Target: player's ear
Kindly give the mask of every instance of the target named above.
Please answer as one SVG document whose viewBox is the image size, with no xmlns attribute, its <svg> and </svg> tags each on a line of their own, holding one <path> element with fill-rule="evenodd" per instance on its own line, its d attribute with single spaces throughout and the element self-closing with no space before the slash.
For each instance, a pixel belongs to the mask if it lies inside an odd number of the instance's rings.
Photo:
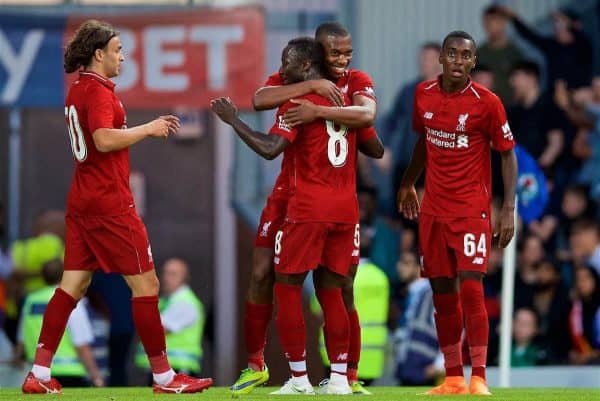
<svg viewBox="0 0 600 401">
<path fill-rule="evenodd" d="M 96 61 L 101 62 L 103 57 L 103 53 L 102 49 L 99 49 L 99 48 L 94 51 L 94 59 L 95 57 Z"/>
</svg>

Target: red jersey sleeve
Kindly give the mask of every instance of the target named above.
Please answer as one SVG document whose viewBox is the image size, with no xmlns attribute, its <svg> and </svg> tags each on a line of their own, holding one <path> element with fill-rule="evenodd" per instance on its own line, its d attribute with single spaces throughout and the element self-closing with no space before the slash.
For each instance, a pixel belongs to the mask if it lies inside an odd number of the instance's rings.
<svg viewBox="0 0 600 401">
<path fill-rule="evenodd" d="M 90 134 L 93 134 L 97 129 L 104 128 L 114 128 L 114 114 L 113 101 L 108 91 L 97 88 L 99 90 L 93 90 L 87 93 L 86 92 L 87 102 L 87 115 L 88 121 L 87 121 Z"/>
<path fill-rule="evenodd" d="M 271 74 L 267 79 L 264 84 L 263 87 L 274 86 L 281 86 L 284 84 L 281 76 L 278 71 L 275 73 Z"/>
<path fill-rule="evenodd" d="M 374 127 L 368 127 L 366 128 L 362 128 L 357 130 L 357 139 L 359 144 L 360 144 L 364 143 L 373 138 L 377 136 L 377 133 Z"/>
<path fill-rule="evenodd" d="M 288 140 L 293 143 L 297 136 L 298 132 L 298 127 L 291 127 L 285 122 L 283 118 L 283 114 L 290 108 L 297 105 L 289 101 L 278 108 L 276 116 L 276 120 L 269 132 L 269 134 L 282 136 Z"/>
<path fill-rule="evenodd" d="M 494 149 L 498 151 L 505 151 L 514 148 L 515 144 L 514 138 L 509 125 L 504 107 L 498 97 L 494 95 L 489 103 L 488 110 L 489 121 L 488 128 L 488 132 Z"/>
<path fill-rule="evenodd" d="M 362 95 L 370 98 L 376 101 L 377 99 L 375 94 L 374 85 L 372 80 L 369 75 L 362 71 L 358 70 L 352 70 L 350 76 L 348 92 L 349 97 L 352 99 L 354 95 Z"/>
<path fill-rule="evenodd" d="M 420 85 L 418 85 L 416 91 L 413 104 L 412 117 L 412 125 L 414 131 L 420 134 L 424 134 L 425 130 L 422 118 L 422 114 L 418 107 L 418 100 L 421 95 L 421 90 Z"/>
</svg>

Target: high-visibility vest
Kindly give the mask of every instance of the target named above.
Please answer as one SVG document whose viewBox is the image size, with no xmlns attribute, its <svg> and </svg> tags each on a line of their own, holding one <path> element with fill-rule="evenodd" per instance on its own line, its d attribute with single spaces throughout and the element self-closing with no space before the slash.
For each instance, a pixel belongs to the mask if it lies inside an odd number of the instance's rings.
<svg viewBox="0 0 600 401">
<path fill-rule="evenodd" d="M 361 330 L 361 351 L 358 369 L 359 378 L 370 379 L 375 379 L 382 376 L 385 363 L 385 349 L 388 337 L 388 330 L 386 325 L 388 317 L 389 301 L 389 280 L 384 272 L 372 262 L 360 264 L 354 282 L 354 303 L 358 313 Z M 319 344 L 321 356 L 324 363 L 329 367 L 329 361 L 324 341 L 323 329 L 321 329 Z"/>
<path fill-rule="evenodd" d="M 22 311 L 24 348 L 26 359 L 33 364 L 36 349 L 43 322 L 43 315 L 50 300 L 56 290 L 56 286 L 48 286 L 31 293 L 26 297 Z M 75 346 L 73 344 L 69 328 L 67 327 L 52 361 L 52 374 L 56 376 L 64 376 L 85 377 L 87 373 L 77 354 Z"/>
<path fill-rule="evenodd" d="M 202 345 L 202 338 L 205 321 L 205 316 L 204 307 L 202 303 L 190 288 L 186 287 L 178 291 L 168 298 L 161 297 L 159 304 L 159 309 L 161 312 L 167 309 L 171 304 L 183 302 L 191 305 L 198 310 L 198 319 L 192 324 L 184 328 L 178 332 L 170 332 L 166 334 L 167 355 L 171 366 L 177 371 L 199 372 L 201 367 L 200 361 L 203 354 Z M 149 362 L 141 344 L 139 344 L 136 352 L 135 361 L 136 366 L 145 369 L 150 369 Z"/>
</svg>

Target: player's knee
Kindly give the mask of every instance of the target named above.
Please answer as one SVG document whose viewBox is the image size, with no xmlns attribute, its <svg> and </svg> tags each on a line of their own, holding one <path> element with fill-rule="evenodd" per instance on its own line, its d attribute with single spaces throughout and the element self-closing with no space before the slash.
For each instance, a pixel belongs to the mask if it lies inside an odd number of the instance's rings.
<svg viewBox="0 0 600 401">
<path fill-rule="evenodd" d="M 344 283 L 342 287 L 342 295 L 345 306 L 347 310 L 350 310 L 354 308 L 354 294 L 353 281 L 352 279 L 348 277 L 344 282 Z"/>
<path fill-rule="evenodd" d="M 263 287 L 268 286 L 272 286 L 274 282 L 275 278 L 274 272 L 269 262 L 268 264 L 262 263 L 264 264 L 254 264 L 251 276 L 251 281 L 257 286 Z"/>
</svg>

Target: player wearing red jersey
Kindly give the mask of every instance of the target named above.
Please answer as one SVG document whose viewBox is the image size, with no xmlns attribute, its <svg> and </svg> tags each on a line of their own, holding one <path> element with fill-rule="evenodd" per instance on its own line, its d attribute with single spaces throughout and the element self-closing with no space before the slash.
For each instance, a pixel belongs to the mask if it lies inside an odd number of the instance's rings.
<svg viewBox="0 0 600 401">
<path fill-rule="evenodd" d="M 489 326 L 484 302 L 482 281 L 486 271 L 491 240 L 490 206 L 491 202 L 491 185 L 490 148 L 500 152 L 505 197 L 494 235 L 499 235 L 499 245 L 504 248 L 510 241 L 514 232 L 514 215 L 517 166 L 514 150 L 514 140 L 501 102 L 495 94 L 470 80 L 469 74 L 475 63 L 476 47 L 473 38 L 465 31 L 453 31 L 444 38 L 440 59 L 444 72 L 437 80 L 423 82 L 417 87 L 413 111 L 413 127 L 420 135 L 398 193 L 398 208 L 407 218 L 414 219 L 419 214 L 419 240 L 423 275 L 429 278 L 432 287 L 438 341 L 445 358 L 446 378 L 443 384 L 431 390 L 427 394 L 490 394 L 485 378 Z M 468 389 L 464 381 L 461 352 L 461 338 L 464 317 L 473 374 Z M 424 195 L 420 209 L 414 184 L 424 168 L 426 174 Z"/>
<path fill-rule="evenodd" d="M 327 389 L 329 393 L 351 394 L 346 376 L 348 345 L 348 319 L 341 293 L 352 255 L 357 249 L 357 204 L 355 183 L 356 165 L 356 135 L 344 126 L 336 127 L 333 122 L 321 120 L 295 128 L 288 125 L 281 116 L 294 104 L 288 102 L 278 109 L 276 124 L 270 129 L 270 135 L 262 135 L 252 130 L 239 119 L 234 105 L 227 99 L 221 98 L 210 103 L 213 111 L 225 122 L 231 125 L 242 139 L 256 152 L 269 160 L 284 151 L 291 165 L 287 171 L 290 194 L 285 222 L 276 234 L 274 251 L 275 275 L 274 293 L 278 306 L 276 321 L 278 332 L 292 371 L 292 377 L 276 394 L 315 393 L 306 375 L 304 322 L 301 303 L 301 285 L 309 271 L 315 269 L 315 284 L 318 298 L 324 311 L 328 354 L 332 363 L 332 375 Z M 307 38 L 291 40 L 283 53 L 281 73 L 286 84 L 321 77 L 317 55 L 322 51 L 314 40 Z M 326 99 L 316 95 L 305 95 L 314 102 L 323 105 L 332 104 Z"/>
<path fill-rule="evenodd" d="M 284 116 L 285 122 L 292 126 L 313 121 L 318 117 L 330 120 L 353 128 L 370 127 L 375 119 L 376 105 L 372 79 L 362 71 L 348 69 L 352 56 L 352 41 L 349 32 L 339 23 L 330 22 L 319 25 L 314 36 L 324 47 L 328 79 L 313 79 L 285 85 L 280 71 L 271 75 L 262 88 L 258 89 L 253 99 L 254 109 L 263 110 L 278 107 L 290 100 L 313 92 L 327 98 L 336 106 L 343 106 L 343 96 L 349 96 L 353 103 L 351 107 L 329 107 L 332 105 L 315 105 L 304 99 L 292 100 L 301 106 L 289 109 Z M 262 212 L 256 236 L 253 264 L 244 316 L 244 330 L 246 347 L 248 354 L 248 368 L 243 370 L 239 378 L 230 389 L 235 394 L 248 393 L 256 386 L 268 380 L 268 371 L 264 363 L 264 351 L 266 340 L 266 330 L 272 314 L 273 292 L 273 254 L 274 236 L 283 222 L 289 196 L 286 170 L 287 164 L 284 156 L 281 172 Z M 353 281 L 358 263 L 358 254 L 351 262 L 350 274 L 343 288 L 343 294 L 350 320 L 350 346 L 348 362 L 348 377 L 354 393 L 370 394 L 357 380 L 357 371 L 360 354 L 360 326 L 353 300 Z M 382 158 L 383 148 L 374 128 L 357 129 L 358 142 L 360 151 L 370 157 Z"/>
<path fill-rule="evenodd" d="M 76 167 L 67 202 L 65 258 L 64 263 L 65 269 L 60 284 L 45 311 L 33 367 L 22 387 L 23 393 L 61 393 L 61 386 L 50 374 L 51 361 L 63 335 L 67 321 L 76 304 L 86 291 L 95 270 L 120 273 L 131 289 L 133 320 L 151 365 L 154 379 L 153 392 L 158 393 L 188 393 L 199 392 L 211 386 L 213 379 L 198 379 L 174 372 L 167 359 L 164 333 L 158 309 L 158 294 L 159 284 L 154 268 L 150 246 L 145 227 L 137 213 L 129 187 L 129 147 L 148 137 L 166 137 L 179 129 L 180 124 L 177 117 L 169 115 L 132 128 L 127 128 L 124 108 L 114 93 L 115 84 L 109 79 L 118 75 L 124 58 L 119 33 L 109 24 L 90 19 L 82 24 L 67 47 L 64 58 L 65 72 L 70 73 L 82 68 L 78 79 L 73 83 L 66 98 L 65 117 Z"/>
</svg>

